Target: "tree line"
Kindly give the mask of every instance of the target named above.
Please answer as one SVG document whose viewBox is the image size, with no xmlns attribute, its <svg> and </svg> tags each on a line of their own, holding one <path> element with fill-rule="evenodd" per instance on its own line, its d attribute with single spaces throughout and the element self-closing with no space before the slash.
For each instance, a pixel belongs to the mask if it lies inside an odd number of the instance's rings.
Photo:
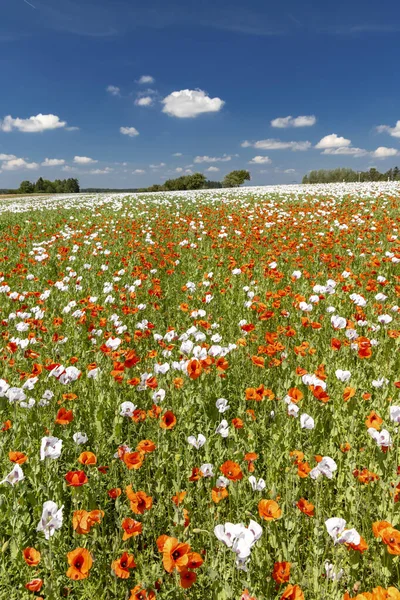
<svg viewBox="0 0 400 600">
<path fill-rule="evenodd" d="M 313 170 L 303 177 L 302 184 L 323 183 L 346 182 L 366 182 L 391 181 L 400 181 L 400 170 L 398 167 L 394 167 L 383 173 L 379 172 L 376 168 L 372 168 L 367 171 L 355 171 L 350 168 L 339 168 L 331 170 L 323 169 L 317 170 Z"/>
<path fill-rule="evenodd" d="M 54 181 L 47 180 L 41 177 L 35 182 L 31 182 L 27 180 L 22 181 L 16 193 L 21 194 L 32 194 L 45 193 L 49 194 L 58 193 L 76 193 L 80 192 L 80 188 L 78 179 L 72 178 L 62 180 L 58 179 Z"/>
</svg>

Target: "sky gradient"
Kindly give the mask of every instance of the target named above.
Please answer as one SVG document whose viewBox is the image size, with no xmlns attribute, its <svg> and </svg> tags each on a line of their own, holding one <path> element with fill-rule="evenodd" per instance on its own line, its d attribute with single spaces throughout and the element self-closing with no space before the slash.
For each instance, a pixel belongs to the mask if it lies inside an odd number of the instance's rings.
<svg viewBox="0 0 400 600">
<path fill-rule="evenodd" d="M 78 177 L 82 187 L 142 187 L 190 172 L 200 171 L 217 180 L 235 168 L 249 168 L 254 185 L 298 182 L 309 169 L 347 166 L 361 171 L 375 165 L 381 171 L 400 163 L 400 110 L 398 104 L 400 85 L 396 69 L 400 46 L 400 5 L 392 0 L 324 3 L 308 0 L 275 2 L 256 0 L 245 4 L 236 0 L 185 0 L 134 2 L 127 0 L 0 0 L 0 62 L 1 76 L 0 111 L 0 188 L 15 187 L 24 179 Z"/>
</svg>

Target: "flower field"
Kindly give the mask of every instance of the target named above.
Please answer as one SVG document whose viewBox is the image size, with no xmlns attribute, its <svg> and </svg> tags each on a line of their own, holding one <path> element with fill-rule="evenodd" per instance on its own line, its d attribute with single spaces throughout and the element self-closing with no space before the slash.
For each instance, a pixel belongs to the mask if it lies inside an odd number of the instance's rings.
<svg viewBox="0 0 400 600">
<path fill-rule="evenodd" d="M 15 600 L 42 599 L 217 600 L 400 600 L 400 351 L 400 187 L 396 183 L 259 188 L 161 194 L 75 196 L 0 200 L 0 599 Z"/>
</svg>

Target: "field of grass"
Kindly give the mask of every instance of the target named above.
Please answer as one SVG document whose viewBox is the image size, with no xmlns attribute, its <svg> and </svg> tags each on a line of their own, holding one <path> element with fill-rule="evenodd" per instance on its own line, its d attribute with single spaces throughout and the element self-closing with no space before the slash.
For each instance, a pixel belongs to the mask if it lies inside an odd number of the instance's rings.
<svg viewBox="0 0 400 600">
<path fill-rule="evenodd" d="M 303 600 L 400 600 L 400 467 L 399 444 L 400 402 L 400 186 L 396 184 L 357 184 L 142 195 L 99 195 L 0 201 L 0 599 L 17 600 L 70 598 L 76 600 L 204 600 Z"/>
</svg>

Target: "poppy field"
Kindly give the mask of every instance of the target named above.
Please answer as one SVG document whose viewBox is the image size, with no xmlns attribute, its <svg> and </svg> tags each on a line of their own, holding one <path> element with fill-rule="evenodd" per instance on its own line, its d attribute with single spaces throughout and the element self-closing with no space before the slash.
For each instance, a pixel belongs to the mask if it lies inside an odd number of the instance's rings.
<svg viewBox="0 0 400 600">
<path fill-rule="evenodd" d="M 284 187 L 129 195 L 83 195 L 0 200 L 0 599 L 19 600 L 70 598 L 76 600 L 226 600 L 400 600 L 400 306 L 400 185 L 392 183 Z"/>
</svg>

